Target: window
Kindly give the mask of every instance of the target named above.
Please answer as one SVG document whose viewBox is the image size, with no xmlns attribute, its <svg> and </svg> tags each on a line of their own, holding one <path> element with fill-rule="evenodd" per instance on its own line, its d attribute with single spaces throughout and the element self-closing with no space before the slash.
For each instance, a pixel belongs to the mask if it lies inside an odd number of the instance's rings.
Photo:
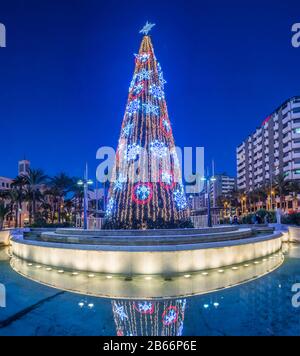
<svg viewBox="0 0 300 356">
<path fill-rule="evenodd" d="M 295 108 L 293 109 L 293 113 L 300 113 L 300 106 L 299 108 Z"/>
<path fill-rule="evenodd" d="M 295 174 L 300 175 L 300 170 L 295 170 L 294 172 Z"/>
<path fill-rule="evenodd" d="M 300 143 L 300 139 L 296 139 L 292 142 L 295 144 L 299 144 Z"/>
<path fill-rule="evenodd" d="M 294 131 L 295 134 L 300 134 L 300 128 L 296 128 Z"/>
<path fill-rule="evenodd" d="M 295 124 L 300 123 L 300 118 L 298 119 L 294 119 L 293 122 Z"/>
<path fill-rule="evenodd" d="M 300 164 L 300 159 L 295 159 L 294 162 L 296 164 Z"/>
</svg>

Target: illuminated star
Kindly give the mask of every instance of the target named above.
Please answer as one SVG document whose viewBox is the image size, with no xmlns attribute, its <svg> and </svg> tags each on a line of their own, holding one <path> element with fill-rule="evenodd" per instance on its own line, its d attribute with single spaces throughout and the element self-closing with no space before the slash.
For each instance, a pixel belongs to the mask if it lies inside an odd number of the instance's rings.
<svg viewBox="0 0 300 356">
<path fill-rule="evenodd" d="M 143 28 L 140 32 L 142 34 L 148 35 L 148 34 L 156 24 L 152 24 L 147 21 L 146 25 Z"/>
</svg>

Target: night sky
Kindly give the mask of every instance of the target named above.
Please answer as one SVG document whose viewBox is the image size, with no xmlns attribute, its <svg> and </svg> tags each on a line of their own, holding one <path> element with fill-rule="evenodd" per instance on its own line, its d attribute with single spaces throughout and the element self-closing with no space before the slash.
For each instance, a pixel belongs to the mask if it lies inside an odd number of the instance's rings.
<svg viewBox="0 0 300 356">
<path fill-rule="evenodd" d="M 177 146 L 204 146 L 206 151 L 206 164 L 215 159 L 217 171 L 235 174 L 235 148 L 249 134 L 274 110 L 285 100 L 300 93 L 300 48 L 296 49 L 291 46 L 291 26 L 300 20 L 300 0 L 275 1 L 255 0 L 238 1 L 168 0 L 139 1 L 135 0 L 0 0 L 0 22 L 5 24 L 7 32 L 7 48 L 0 48 L 0 131 L 1 147 L 0 176 L 15 176 L 17 172 L 17 161 L 25 157 L 31 160 L 34 167 L 43 169 L 50 175 L 63 171 L 71 175 L 81 175 L 86 160 L 90 164 L 92 176 L 97 165 L 96 152 L 100 146 L 111 146 L 116 147 L 134 68 L 134 54 L 138 51 L 142 37 L 139 32 L 147 20 L 158 24 L 151 33 L 156 55 L 162 66 L 167 81 L 166 92 L 168 107 Z"/>
</svg>

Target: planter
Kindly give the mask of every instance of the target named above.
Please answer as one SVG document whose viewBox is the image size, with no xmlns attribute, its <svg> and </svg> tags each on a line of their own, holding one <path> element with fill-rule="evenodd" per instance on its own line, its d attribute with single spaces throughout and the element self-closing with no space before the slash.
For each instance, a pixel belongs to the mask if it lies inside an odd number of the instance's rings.
<svg viewBox="0 0 300 356">
<path fill-rule="evenodd" d="M 0 231 L 0 246 L 8 246 L 10 243 L 10 230 L 4 230 Z"/>
<path fill-rule="evenodd" d="M 289 229 L 289 240 L 292 242 L 296 242 L 300 243 L 300 227 L 290 226 Z"/>
</svg>

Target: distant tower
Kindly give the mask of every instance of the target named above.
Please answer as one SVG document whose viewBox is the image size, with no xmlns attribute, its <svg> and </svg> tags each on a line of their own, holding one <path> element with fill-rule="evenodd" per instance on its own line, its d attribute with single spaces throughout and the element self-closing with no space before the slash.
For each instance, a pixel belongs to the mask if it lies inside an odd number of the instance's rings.
<svg viewBox="0 0 300 356">
<path fill-rule="evenodd" d="M 18 175 L 27 175 L 29 174 L 30 166 L 30 161 L 29 161 L 25 159 L 18 162 Z"/>
</svg>

